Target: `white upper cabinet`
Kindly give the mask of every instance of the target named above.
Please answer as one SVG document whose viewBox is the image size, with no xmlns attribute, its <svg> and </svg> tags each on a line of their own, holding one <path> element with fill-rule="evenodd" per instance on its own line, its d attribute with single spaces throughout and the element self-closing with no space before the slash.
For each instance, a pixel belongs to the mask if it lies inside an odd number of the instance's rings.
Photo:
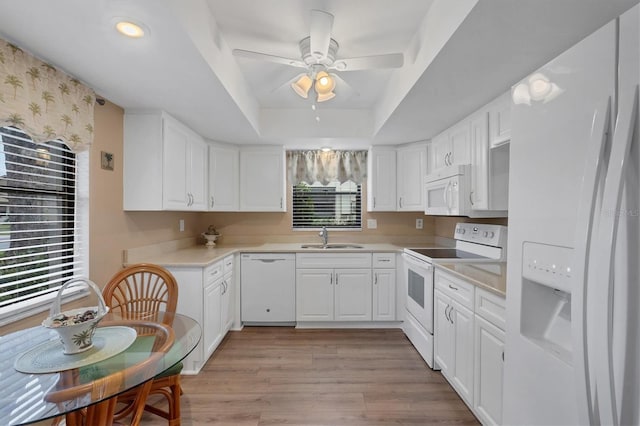
<svg viewBox="0 0 640 426">
<path fill-rule="evenodd" d="M 124 135 L 124 198 L 123 202 L 125 210 L 205 210 L 207 191 L 207 146 L 201 137 L 166 113 L 155 112 L 151 113 L 129 113 L 125 114 Z"/>
<path fill-rule="evenodd" d="M 381 146 L 375 146 L 370 149 L 368 159 L 367 211 L 396 211 L 396 151 L 395 147 Z"/>
<path fill-rule="evenodd" d="M 449 165 L 462 165 L 470 163 L 470 125 L 468 121 L 464 121 L 451 128 L 449 136 L 451 151 L 449 158 Z"/>
<path fill-rule="evenodd" d="M 430 160 L 428 174 L 441 168 L 456 165 L 470 164 L 470 126 L 469 121 L 465 119 L 452 127 L 433 138 L 430 145 Z"/>
<path fill-rule="evenodd" d="M 491 148 L 493 148 L 509 142 L 511 138 L 511 121 L 510 117 L 511 99 L 511 94 L 509 90 L 507 92 L 491 102 L 488 106 L 490 123 L 489 127 L 490 129 L 489 144 Z"/>
<path fill-rule="evenodd" d="M 427 147 L 427 143 L 420 143 L 403 146 L 397 149 L 397 180 L 396 184 L 397 200 L 397 211 L 424 211 L 423 192 L 423 181 L 426 173 Z"/>
<path fill-rule="evenodd" d="M 471 166 L 471 189 L 469 198 L 471 209 L 481 210 L 485 210 L 489 208 L 489 192 L 488 188 L 489 166 L 488 153 L 489 155 L 488 136 L 488 115 L 485 110 L 470 119 L 471 135 Z"/>
<path fill-rule="evenodd" d="M 252 147 L 242 147 L 240 154 L 240 211 L 282 212 L 286 211 L 285 170 L 285 152 L 282 146 L 250 146 Z"/>
<path fill-rule="evenodd" d="M 239 151 L 237 147 L 233 146 L 218 144 L 210 144 L 209 149 L 209 197 L 207 201 L 209 211 L 238 211 L 239 207 Z"/>
</svg>

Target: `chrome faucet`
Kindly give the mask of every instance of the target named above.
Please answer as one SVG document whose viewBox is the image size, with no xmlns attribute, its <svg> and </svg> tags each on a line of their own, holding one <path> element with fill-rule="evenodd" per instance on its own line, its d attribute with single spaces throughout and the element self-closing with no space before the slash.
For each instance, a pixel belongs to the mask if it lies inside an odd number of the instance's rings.
<svg viewBox="0 0 640 426">
<path fill-rule="evenodd" d="M 328 243 L 328 231 L 326 227 L 327 226 L 323 226 L 321 231 L 320 231 L 318 235 L 322 238 L 323 242 L 323 246 L 326 246 Z"/>
</svg>

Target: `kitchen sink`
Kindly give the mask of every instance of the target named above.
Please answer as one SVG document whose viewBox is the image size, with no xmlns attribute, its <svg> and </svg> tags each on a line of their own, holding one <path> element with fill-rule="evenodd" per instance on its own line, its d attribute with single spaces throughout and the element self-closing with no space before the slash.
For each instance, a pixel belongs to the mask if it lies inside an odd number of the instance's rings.
<svg viewBox="0 0 640 426">
<path fill-rule="evenodd" d="M 329 244 L 325 245 L 319 244 L 305 244 L 300 246 L 302 247 L 300 248 L 307 249 L 362 249 L 363 247 L 364 246 L 352 244 Z"/>
</svg>

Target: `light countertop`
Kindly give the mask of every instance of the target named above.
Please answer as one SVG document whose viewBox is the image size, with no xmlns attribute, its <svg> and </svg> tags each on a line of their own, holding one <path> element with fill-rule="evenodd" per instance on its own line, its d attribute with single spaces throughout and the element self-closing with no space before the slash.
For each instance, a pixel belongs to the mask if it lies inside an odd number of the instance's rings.
<svg viewBox="0 0 640 426">
<path fill-rule="evenodd" d="M 180 267 L 204 267 L 231 254 L 240 253 L 282 253 L 286 252 L 295 253 L 360 252 L 399 252 L 405 247 L 444 247 L 440 244 L 421 244 L 409 243 L 405 244 L 389 243 L 355 243 L 363 248 L 327 249 L 315 248 L 304 249 L 300 247 L 305 243 L 294 242 L 296 243 L 270 243 L 256 244 L 218 245 L 213 248 L 208 248 L 201 244 L 184 246 L 180 245 L 149 246 L 140 248 L 125 250 L 124 264 L 143 263 L 152 263 L 165 266 Z"/>
<path fill-rule="evenodd" d="M 505 297 L 506 295 L 506 280 L 507 262 L 487 262 L 483 263 L 463 262 L 459 263 L 436 263 L 435 267 L 451 273 L 479 287 L 483 288 L 496 294 Z"/>
</svg>

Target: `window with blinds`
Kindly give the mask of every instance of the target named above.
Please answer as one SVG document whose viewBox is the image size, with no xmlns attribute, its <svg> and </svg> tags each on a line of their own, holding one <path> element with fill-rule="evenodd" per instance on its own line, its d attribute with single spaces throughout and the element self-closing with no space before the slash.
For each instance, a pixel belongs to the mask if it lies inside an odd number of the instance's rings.
<svg viewBox="0 0 640 426">
<path fill-rule="evenodd" d="M 76 224 L 76 157 L 63 142 L 55 141 L 39 144 L 33 143 L 28 136 L 14 128 L 0 126 L 0 313 L 19 304 L 27 305 L 31 302 L 57 291 L 64 282 L 77 275 L 82 267 L 75 245 L 77 229 Z"/>
<path fill-rule="evenodd" d="M 342 184 L 338 182 L 331 182 L 325 186 L 318 182 L 311 185 L 305 183 L 301 183 L 293 186 L 292 203 L 293 229 L 310 229 L 324 227 L 338 229 L 361 229 L 361 185 L 348 181 Z"/>
</svg>

